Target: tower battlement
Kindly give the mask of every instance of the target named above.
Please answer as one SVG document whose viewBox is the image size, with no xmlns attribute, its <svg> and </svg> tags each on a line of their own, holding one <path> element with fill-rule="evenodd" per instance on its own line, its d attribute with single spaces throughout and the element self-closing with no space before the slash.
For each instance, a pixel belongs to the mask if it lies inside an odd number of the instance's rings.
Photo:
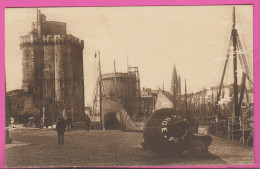
<svg viewBox="0 0 260 169">
<path fill-rule="evenodd" d="M 73 36 L 69 34 L 64 34 L 66 35 L 44 35 L 40 40 L 37 36 L 33 35 L 29 35 L 21 36 L 20 39 L 20 45 L 23 46 L 29 46 L 34 44 L 38 44 L 40 43 L 44 45 L 53 44 L 70 44 L 74 46 L 79 47 L 83 49 L 84 47 L 84 41 L 79 39 L 79 38 Z"/>
<path fill-rule="evenodd" d="M 38 38 L 36 38 L 32 35 L 26 35 L 24 36 L 20 36 L 20 45 L 25 45 L 29 44 L 27 45 L 31 44 L 36 43 L 34 42 L 38 41 Z"/>
</svg>

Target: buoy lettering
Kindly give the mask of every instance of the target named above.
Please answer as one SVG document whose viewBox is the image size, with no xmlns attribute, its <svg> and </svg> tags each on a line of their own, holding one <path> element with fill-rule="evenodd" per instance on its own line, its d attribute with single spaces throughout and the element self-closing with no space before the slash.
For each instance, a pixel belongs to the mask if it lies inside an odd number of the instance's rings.
<svg viewBox="0 0 260 169">
<path fill-rule="evenodd" d="M 172 119 L 168 117 L 164 120 L 166 121 L 170 121 Z"/>
<path fill-rule="evenodd" d="M 167 125 L 168 122 L 167 121 L 163 121 L 162 124 L 163 125 Z"/>
<path fill-rule="evenodd" d="M 169 137 L 171 138 L 167 141 L 175 141 L 175 137 Z"/>
<path fill-rule="evenodd" d="M 161 132 L 167 132 L 167 128 L 161 128 Z"/>
</svg>

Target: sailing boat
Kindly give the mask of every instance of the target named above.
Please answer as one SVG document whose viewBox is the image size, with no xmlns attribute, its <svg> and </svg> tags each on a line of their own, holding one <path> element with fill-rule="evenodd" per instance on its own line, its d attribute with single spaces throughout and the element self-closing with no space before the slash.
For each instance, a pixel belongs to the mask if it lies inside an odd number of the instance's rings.
<svg viewBox="0 0 260 169">
<path fill-rule="evenodd" d="M 245 115 L 241 110 L 242 104 L 244 97 L 245 93 L 247 92 L 246 87 L 246 80 L 248 80 L 250 89 L 253 90 L 253 82 L 252 71 L 249 66 L 246 55 L 243 49 L 238 32 L 236 28 L 236 14 L 235 7 L 233 7 L 233 27 L 231 32 L 229 44 L 223 71 L 219 87 L 217 94 L 217 99 L 214 107 L 214 112 L 212 118 L 212 125 L 210 128 L 211 133 L 214 133 L 213 129 L 214 127 L 214 122 L 216 123 L 215 119 L 222 120 L 226 120 L 221 113 L 221 110 L 219 105 L 221 93 L 222 93 L 223 83 L 225 76 L 227 72 L 227 67 L 230 55 L 233 55 L 233 75 L 234 79 L 233 88 L 233 94 L 234 92 L 233 100 L 234 104 L 233 117 L 228 118 L 228 133 L 231 133 L 233 139 L 233 134 L 237 131 L 241 133 L 241 120 Z M 243 70 L 242 81 L 240 87 L 240 92 L 239 94 L 238 77 L 238 59 L 239 59 L 241 66 Z M 239 139 L 241 135 L 238 134 Z"/>
<path fill-rule="evenodd" d="M 118 129 L 120 129 L 124 131 L 142 131 L 143 128 L 135 125 L 133 121 L 131 119 L 129 115 L 124 106 L 117 97 L 118 95 L 116 75 L 117 75 L 116 70 L 117 69 L 113 69 L 115 70 L 113 77 L 114 78 L 115 96 L 114 98 L 106 96 L 104 92 L 106 89 L 105 85 L 104 87 L 101 71 L 100 56 L 100 52 L 98 52 L 99 56 L 99 64 L 98 68 L 99 74 L 96 84 L 94 92 L 95 92 L 94 96 L 93 105 L 93 114 L 99 115 L 100 129 L 104 130 L 109 129 L 105 126 L 110 126 L 109 128 Z M 114 64 L 115 66 L 115 61 Z"/>
</svg>

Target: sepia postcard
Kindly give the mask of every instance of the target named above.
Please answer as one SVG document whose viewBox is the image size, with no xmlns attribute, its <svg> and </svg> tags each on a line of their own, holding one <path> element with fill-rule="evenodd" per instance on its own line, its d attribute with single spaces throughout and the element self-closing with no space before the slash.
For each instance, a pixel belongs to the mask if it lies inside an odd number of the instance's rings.
<svg viewBox="0 0 260 169">
<path fill-rule="evenodd" d="M 159 6 L 123 6 L 47 7 L 4 7 L 4 32 L 5 96 L 5 168 L 46 167 L 121 167 L 125 166 L 138 167 L 155 166 L 159 167 L 204 166 L 253 166 L 258 157 L 254 152 L 259 148 L 256 142 L 258 135 L 253 131 L 256 125 L 256 109 L 254 103 L 255 78 L 254 65 L 259 53 L 254 51 L 254 13 L 255 7 L 252 3 L 239 5 Z"/>
</svg>

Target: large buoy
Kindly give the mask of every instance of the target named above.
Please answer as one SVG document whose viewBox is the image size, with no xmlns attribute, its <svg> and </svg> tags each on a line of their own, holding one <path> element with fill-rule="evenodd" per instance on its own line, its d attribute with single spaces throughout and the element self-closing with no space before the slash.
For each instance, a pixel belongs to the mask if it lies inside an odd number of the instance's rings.
<svg viewBox="0 0 260 169">
<path fill-rule="evenodd" d="M 189 134 L 188 131 L 189 123 L 187 119 L 183 114 L 175 112 L 173 109 L 167 108 L 163 108 L 165 109 L 160 109 L 156 111 L 150 116 L 145 125 L 143 134 L 144 140 L 144 146 L 150 149 L 156 153 L 163 155 L 172 154 L 177 154 L 181 152 L 185 149 L 186 141 Z"/>
<path fill-rule="evenodd" d="M 168 108 L 164 108 L 156 111 L 149 117 L 144 127 L 143 135 L 144 141 L 142 144 L 143 147 L 163 156 L 174 155 L 180 155 L 183 151 L 188 149 L 195 144 L 192 144 L 200 141 L 206 152 L 212 140 L 210 136 L 204 135 L 193 134 L 195 125 L 193 120 L 187 117 L 185 113 L 174 111 L 174 109 Z"/>
</svg>

